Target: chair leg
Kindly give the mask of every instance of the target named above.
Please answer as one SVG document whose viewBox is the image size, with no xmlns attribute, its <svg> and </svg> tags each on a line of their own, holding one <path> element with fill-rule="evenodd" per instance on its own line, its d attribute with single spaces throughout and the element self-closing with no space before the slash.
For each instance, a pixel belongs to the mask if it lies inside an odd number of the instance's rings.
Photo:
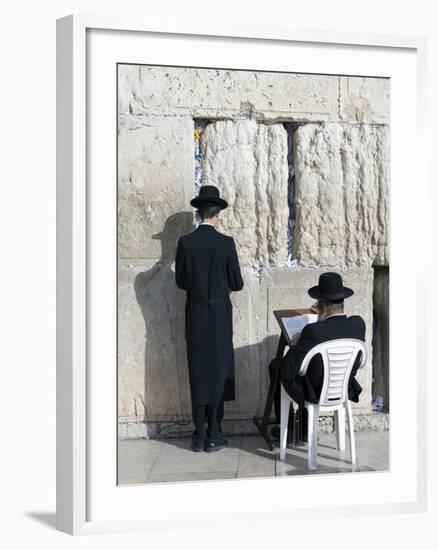
<svg viewBox="0 0 438 550">
<path fill-rule="evenodd" d="M 281 383 L 281 400 L 280 423 L 280 460 L 285 460 L 287 440 L 288 428 L 289 411 L 290 409 L 291 399 Z"/>
<path fill-rule="evenodd" d="M 308 416 L 308 469 L 313 471 L 317 469 L 317 442 L 318 432 L 319 410 L 319 405 L 315 404 L 307 404 Z"/>
<path fill-rule="evenodd" d="M 356 464 L 356 457 L 355 438 L 354 429 L 353 414 L 351 406 L 347 399 L 346 405 L 348 421 L 349 430 L 350 444 L 351 462 L 354 467 Z"/>
<path fill-rule="evenodd" d="M 343 408 L 335 411 L 334 417 L 336 437 L 337 447 L 339 451 L 345 451 L 345 409 Z"/>
</svg>

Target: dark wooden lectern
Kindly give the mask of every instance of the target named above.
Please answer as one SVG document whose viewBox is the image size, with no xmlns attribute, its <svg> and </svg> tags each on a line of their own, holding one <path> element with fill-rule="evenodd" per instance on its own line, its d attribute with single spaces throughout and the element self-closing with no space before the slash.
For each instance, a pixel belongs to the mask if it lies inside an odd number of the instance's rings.
<svg viewBox="0 0 438 550">
<path fill-rule="evenodd" d="M 270 417 L 276 391 L 280 384 L 280 363 L 286 347 L 292 345 L 282 321 L 282 318 L 293 317 L 298 315 L 311 314 L 316 313 L 310 309 L 286 309 L 284 310 L 274 310 L 273 312 L 281 329 L 275 360 L 274 370 L 272 374 L 266 401 L 262 419 L 254 415 L 253 421 L 266 442 L 270 451 L 274 449 L 270 436 L 268 432 L 268 427 L 270 423 Z M 298 413 L 298 418 L 302 419 L 302 414 Z"/>
</svg>

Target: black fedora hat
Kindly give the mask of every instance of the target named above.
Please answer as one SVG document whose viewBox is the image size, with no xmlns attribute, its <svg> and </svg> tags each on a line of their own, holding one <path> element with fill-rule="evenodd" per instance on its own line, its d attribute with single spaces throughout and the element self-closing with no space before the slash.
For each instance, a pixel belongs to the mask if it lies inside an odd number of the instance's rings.
<svg viewBox="0 0 438 550">
<path fill-rule="evenodd" d="M 321 273 L 319 280 L 319 285 L 312 287 L 308 290 L 308 294 L 313 298 L 331 301 L 341 300 L 349 297 L 353 295 L 354 291 L 351 289 L 343 286 L 342 278 L 338 273 L 332 272 Z"/>
<path fill-rule="evenodd" d="M 198 196 L 194 198 L 190 201 L 190 205 L 196 208 L 203 206 L 218 205 L 223 209 L 228 207 L 228 203 L 220 197 L 218 188 L 212 185 L 204 185 L 200 187 Z"/>
</svg>

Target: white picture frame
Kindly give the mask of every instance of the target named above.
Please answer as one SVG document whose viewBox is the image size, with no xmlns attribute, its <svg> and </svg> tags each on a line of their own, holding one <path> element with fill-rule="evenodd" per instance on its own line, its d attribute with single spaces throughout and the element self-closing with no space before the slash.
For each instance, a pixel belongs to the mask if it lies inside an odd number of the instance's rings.
<svg viewBox="0 0 438 550">
<path fill-rule="evenodd" d="M 136 529 L 146 530 L 186 525 L 207 526 L 213 521 L 199 509 L 197 520 L 186 513 L 181 504 L 191 502 L 196 510 L 196 501 L 214 493 L 217 505 L 223 507 L 226 492 L 228 496 L 225 521 L 271 520 L 292 515 L 297 519 L 425 511 L 426 505 L 427 466 L 426 461 L 426 336 L 417 323 L 421 310 L 420 298 L 427 299 L 426 277 L 419 268 L 420 262 L 410 266 L 409 277 L 416 287 L 411 296 L 411 317 L 409 327 L 400 322 L 401 309 L 398 300 L 408 275 L 401 272 L 404 250 L 414 246 L 417 257 L 425 257 L 425 202 L 427 197 L 425 171 L 425 114 L 426 42 L 422 37 L 309 31 L 279 27 L 243 27 L 190 29 L 167 26 L 156 28 L 142 22 L 105 17 L 73 15 L 57 20 L 57 528 L 67 533 L 78 534 Z M 359 475 L 345 483 L 345 478 L 327 476 L 221 481 L 122 487 L 110 485 L 115 470 L 116 428 L 114 380 L 108 378 L 114 370 L 100 368 L 115 361 L 115 339 L 102 354 L 101 344 L 113 333 L 115 275 L 110 274 L 97 290 L 96 280 L 112 266 L 116 227 L 110 235 L 114 204 L 102 194 L 95 200 L 102 189 L 90 181 L 113 181 L 115 162 L 108 162 L 108 153 L 115 150 L 115 103 L 112 107 L 113 120 L 104 121 L 117 86 L 113 77 L 114 62 L 144 62 L 181 65 L 186 54 L 186 64 L 193 66 L 195 43 L 211 48 L 211 66 L 218 66 L 213 55 L 235 60 L 233 66 L 242 69 L 245 55 L 252 56 L 251 68 L 288 67 L 270 53 L 282 51 L 285 60 L 291 47 L 296 54 L 289 69 L 293 72 L 321 72 L 321 52 L 328 52 L 324 63 L 328 74 L 359 74 L 367 76 L 388 76 L 393 78 L 391 124 L 392 128 L 391 157 L 392 188 L 391 197 L 391 319 L 391 365 L 397 362 L 398 370 L 391 369 L 391 471 Z M 102 143 L 95 149 L 93 87 L 109 85 L 115 87 L 101 103 Z M 415 446 L 402 457 L 398 456 L 404 428 L 414 434 Z M 408 163 L 404 162 L 408 151 L 397 133 L 404 128 L 412 140 Z M 322 496 L 332 488 L 340 488 L 341 498 L 328 500 Z M 406 407 L 408 389 L 412 417 L 402 418 Z M 288 482 L 299 499 L 286 499 Z M 401 224 L 408 211 L 411 215 L 409 232 Z M 144 46 L 147 42 L 162 46 L 162 52 Z M 106 56 L 97 70 L 94 55 Z M 403 353 L 393 343 L 405 341 Z M 401 375 L 411 372 L 413 376 L 405 383 Z M 110 305 L 104 306 L 104 296 L 111 296 Z M 405 471 L 404 486 L 400 486 L 401 473 Z M 305 500 L 309 491 L 314 498 Z M 94 426 L 100 421 L 98 434 Z"/>
</svg>

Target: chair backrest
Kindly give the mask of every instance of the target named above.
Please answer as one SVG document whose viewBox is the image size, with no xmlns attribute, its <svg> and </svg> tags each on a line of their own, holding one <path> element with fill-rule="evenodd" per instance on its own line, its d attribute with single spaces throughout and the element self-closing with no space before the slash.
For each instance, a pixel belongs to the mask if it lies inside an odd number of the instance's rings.
<svg viewBox="0 0 438 550">
<path fill-rule="evenodd" d="M 344 402 L 347 397 L 348 385 L 350 374 L 359 352 L 363 352 L 359 368 L 363 367 L 366 361 L 366 350 L 364 342 L 360 340 L 347 338 L 330 340 L 317 345 L 308 352 L 304 358 L 299 373 L 300 376 L 304 376 L 311 360 L 317 355 L 321 355 L 324 369 L 324 379 L 319 402 L 320 406 L 334 406 Z"/>
</svg>

